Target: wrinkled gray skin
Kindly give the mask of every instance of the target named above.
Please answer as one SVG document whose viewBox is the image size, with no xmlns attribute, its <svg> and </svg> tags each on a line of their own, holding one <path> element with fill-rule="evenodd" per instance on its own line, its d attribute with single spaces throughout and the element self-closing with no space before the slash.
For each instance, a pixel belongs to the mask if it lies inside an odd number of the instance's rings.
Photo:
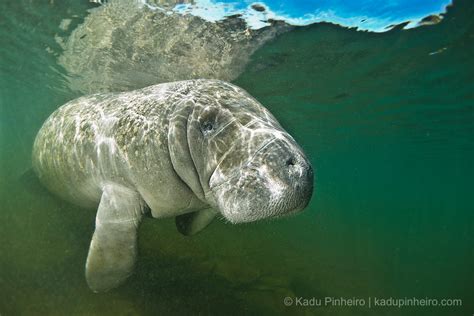
<svg viewBox="0 0 474 316">
<path fill-rule="evenodd" d="M 93 291 L 104 291 L 119 285 L 133 270 L 136 254 L 137 228 L 144 213 L 148 208 L 154 218 L 175 217 L 178 229 L 185 234 L 192 234 L 204 228 L 219 213 L 231 223 L 240 223 L 283 216 L 303 209 L 309 203 L 313 187 L 313 173 L 309 161 L 295 141 L 266 109 L 242 89 L 222 81 L 201 79 L 161 84 L 125 93 L 94 94 L 71 101 L 54 112 L 39 131 L 33 148 L 33 167 L 43 184 L 57 195 L 82 207 L 98 207 L 95 232 L 90 246 L 86 267 L 86 278 Z"/>
</svg>

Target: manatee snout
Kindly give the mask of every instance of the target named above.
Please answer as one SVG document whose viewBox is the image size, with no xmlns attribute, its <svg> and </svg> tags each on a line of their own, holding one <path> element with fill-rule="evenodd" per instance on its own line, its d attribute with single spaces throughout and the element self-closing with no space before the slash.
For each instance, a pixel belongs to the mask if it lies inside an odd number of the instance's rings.
<svg viewBox="0 0 474 316">
<path fill-rule="evenodd" d="M 308 204 L 312 196 L 313 190 L 314 173 L 311 165 L 307 158 L 303 155 L 298 153 L 291 156 L 285 159 L 286 171 L 288 175 L 288 182 L 296 193 L 298 197 L 297 199 L 300 203 L 299 204 L 294 211 L 298 211 L 304 209 Z"/>
<path fill-rule="evenodd" d="M 281 216 L 301 210 L 306 207 L 310 200 L 312 195 L 314 178 L 313 169 L 309 161 L 303 152 L 294 141 L 282 138 L 275 138 L 262 150 L 252 160 L 251 165 L 256 169 L 262 171 L 259 178 L 263 185 L 263 190 L 267 192 L 273 201 L 270 206 L 275 208 L 272 213 L 276 216 Z M 258 199 L 259 195 L 254 198 Z"/>
<path fill-rule="evenodd" d="M 313 168 L 304 153 L 294 141 L 282 138 L 273 138 L 257 150 L 245 166 L 240 170 L 239 175 L 216 187 L 214 191 L 219 208 L 226 219 L 234 223 L 250 222 L 266 218 L 275 218 L 285 216 L 302 210 L 307 206 L 312 196 L 314 176 Z"/>
</svg>

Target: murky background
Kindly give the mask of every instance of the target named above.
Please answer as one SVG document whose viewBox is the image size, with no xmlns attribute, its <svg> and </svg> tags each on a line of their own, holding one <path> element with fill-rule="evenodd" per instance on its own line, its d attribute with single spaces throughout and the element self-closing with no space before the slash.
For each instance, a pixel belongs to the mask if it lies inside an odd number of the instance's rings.
<svg viewBox="0 0 474 316">
<path fill-rule="evenodd" d="M 474 311 L 474 19 L 474 6 L 468 1 L 456 1 L 441 23 L 408 30 L 394 29 L 384 33 L 363 32 L 323 23 L 294 28 L 277 22 L 267 28 L 249 31 L 237 17 L 213 25 L 191 16 L 172 16 L 110 2 L 106 7 L 79 1 L 43 1 L 23 0 L 0 3 L 0 315 L 174 315 L 207 314 L 384 315 L 471 315 Z M 218 220 L 197 236 L 185 237 L 176 232 L 173 220 L 145 219 L 139 231 L 139 254 L 137 271 L 123 286 L 104 294 L 93 294 L 87 287 L 84 276 L 85 259 L 94 227 L 95 211 L 79 209 L 48 194 L 29 173 L 32 142 L 42 123 L 57 107 L 74 98 L 90 92 L 133 89 L 155 83 L 195 77 L 216 77 L 231 81 L 247 90 L 271 111 L 303 147 L 316 169 L 315 194 L 307 211 L 292 218 L 235 226 Z M 282 300 L 287 297 L 401 298 L 462 298 L 462 307 L 286 307 Z"/>
</svg>

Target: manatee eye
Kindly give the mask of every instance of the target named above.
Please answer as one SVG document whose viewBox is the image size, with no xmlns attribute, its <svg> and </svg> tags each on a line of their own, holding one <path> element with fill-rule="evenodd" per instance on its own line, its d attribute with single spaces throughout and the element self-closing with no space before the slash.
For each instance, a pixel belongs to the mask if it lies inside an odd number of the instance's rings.
<svg viewBox="0 0 474 316">
<path fill-rule="evenodd" d="M 208 134 L 214 130 L 214 124 L 211 122 L 207 121 L 202 124 L 201 129 L 204 134 Z"/>
</svg>

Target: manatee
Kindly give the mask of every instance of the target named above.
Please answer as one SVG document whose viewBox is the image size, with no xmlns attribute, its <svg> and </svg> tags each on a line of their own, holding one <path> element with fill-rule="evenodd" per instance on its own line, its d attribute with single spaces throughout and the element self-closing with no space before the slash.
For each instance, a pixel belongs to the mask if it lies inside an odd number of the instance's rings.
<svg viewBox="0 0 474 316">
<path fill-rule="evenodd" d="M 199 79 L 160 84 L 129 92 L 96 94 L 75 99 L 58 108 L 44 123 L 36 137 L 32 156 L 33 168 L 42 183 L 54 194 L 83 208 L 97 208 L 95 227 L 86 263 L 86 280 L 93 292 L 105 291 L 119 285 L 133 272 L 137 251 L 137 230 L 144 215 L 148 213 L 154 218 L 175 217 L 178 230 L 185 235 L 195 234 L 207 226 L 217 215 L 232 223 L 245 223 L 267 218 L 275 218 L 298 212 L 308 205 L 313 189 L 313 170 L 309 161 L 294 139 L 282 127 L 271 113 L 240 87 L 218 80 Z"/>
</svg>

